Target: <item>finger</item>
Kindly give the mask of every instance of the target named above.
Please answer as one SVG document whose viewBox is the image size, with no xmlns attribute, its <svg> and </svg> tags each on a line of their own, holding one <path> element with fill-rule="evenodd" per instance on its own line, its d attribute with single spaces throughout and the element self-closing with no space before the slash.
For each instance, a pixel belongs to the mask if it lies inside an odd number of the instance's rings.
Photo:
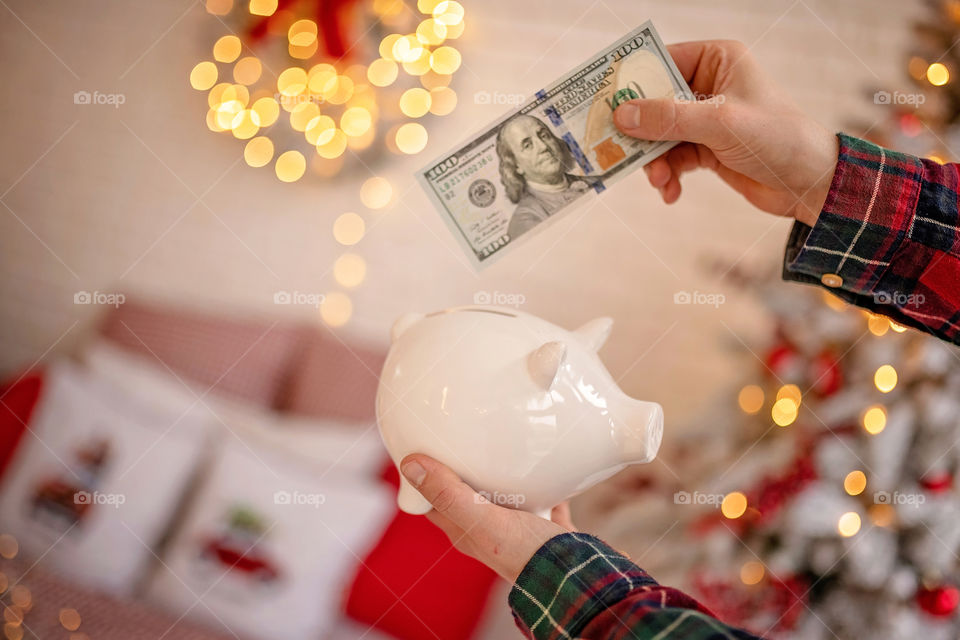
<svg viewBox="0 0 960 640">
<path fill-rule="evenodd" d="M 573 522 L 570 510 L 569 503 L 565 501 L 554 507 L 551 512 L 551 520 L 555 523 L 570 531 L 577 531 L 576 527 Z"/>
<path fill-rule="evenodd" d="M 665 185 L 661 191 L 662 198 L 666 204 L 673 204 L 678 200 L 681 194 L 681 185 L 678 177 L 674 173 L 669 182 Z"/>
<path fill-rule="evenodd" d="M 426 514 L 426 518 L 444 532 L 453 544 L 459 543 L 465 536 L 465 531 L 457 524 L 436 510 L 432 510 Z"/>
<path fill-rule="evenodd" d="M 462 528 L 469 529 L 487 514 L 492 506 L 489 502 L 483 500 L 451 470 L 437 461 L 425 455 L 413 454 L 401 461 L 400 470 L 407 479 L 431 504 L 436 511 L 445 516 Z"/>
<path fill-rule="evenodd" d="M 723 75 L 724 71 L 734 67 L 749 58 L 749 50 L 743 43 L 731 40 L 712 40 L 710 41 L 695 41 L 671 44 L 667 48 L 678 69 L 693 91 L 699 94 L 706 95 L 717 93 L 718 77 Z"/>
<path fill-rule="evenodd" d="M 712 147 L 720 147 L 728 144 L 728 139 L 731 135 L 730 131 L 719 122 L 720 108 L 731 109 L 730 105 L 718 105 L 702 102 L 677 100 L 673 96 L 652 99 L 635 99 L 622 104 L 614 111 L 614 121 L 619 130 L 628 136 L 648 140 L 680 140 L 703 144 Z"/>
<path fill-rule="evenodd" d="M 666 159 L 662 156 L 649 163 L 646 167 L 648 179 L 651 185 L 659 189 L 666 185 L 671 176 L 671 169 Z"/>
<path fill-rule="evenodd" d="M 705 147 L 688 143 L 683 143 L 672 149 L 662 157 L 666 159 L 671 169 L 671 172 L 679 178 L 682 174 L 699 169 L 703 166 L 698 149 Z"/>
</svg>

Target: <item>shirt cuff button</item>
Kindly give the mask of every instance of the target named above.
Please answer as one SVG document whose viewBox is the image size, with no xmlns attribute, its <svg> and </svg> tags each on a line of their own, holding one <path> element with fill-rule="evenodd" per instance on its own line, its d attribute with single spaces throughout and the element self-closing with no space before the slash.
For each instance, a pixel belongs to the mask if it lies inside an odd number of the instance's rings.
<svg viewBox="0 0 960 640">
<path fill-rule="evenodd" d="M 832 288 L 836 288 L 842 286 L 843 280 L 839 275 L 832 273 L 826 273 L 821 276 L 821 280 L 822 284 L 828 287 Z"/>
</svg>

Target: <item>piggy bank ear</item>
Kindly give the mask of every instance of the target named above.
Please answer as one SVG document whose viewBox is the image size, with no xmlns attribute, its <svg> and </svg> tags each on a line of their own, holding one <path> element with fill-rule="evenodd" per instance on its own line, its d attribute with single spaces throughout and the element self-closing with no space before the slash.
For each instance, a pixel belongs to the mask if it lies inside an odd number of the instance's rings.
<svg viewBox="0 0 960 640">
<path fill-rule="evenodd" d="M 528 357 L 528 370 L 534 382 L 544 390 L 549 390 L 553 383 L 566 355 L 566 345 L 558 341 L 552 341 L 543 344 L 531 353 Z"/>
<path fill-rule="evenodd" d="M 424 318 L 423 313 L 417 313 L 411 312 L 401 315 L 394 323 L 391 330 L 391 342 L 395 342 L 406 330 Z"/>
<path fill-rule="evenodd" d="M 598 317 L 588 322 L 576 330 L 576 334 L 580 336 L 587 344 L 591 348 L 595 351 L 599 350 L 606 341 L 612 331 L 613 319 L 609 317 Z"/>
</svg>

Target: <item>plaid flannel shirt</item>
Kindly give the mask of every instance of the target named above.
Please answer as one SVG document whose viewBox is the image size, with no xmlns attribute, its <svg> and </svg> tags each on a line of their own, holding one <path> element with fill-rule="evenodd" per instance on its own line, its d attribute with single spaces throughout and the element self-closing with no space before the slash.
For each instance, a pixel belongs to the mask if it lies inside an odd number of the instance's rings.
<svg viewBox="0 0 960 640">
<path fill-rule="evenodd" d="M 839 133 L 840 151 L 833 182 L 819 219 L 813 228 L 799 222 L 794 225 L 785 252 L 783 275 L 784 279 L 824 285 L 843 300 L 960 345 L 960 229 L 958 225 L 958 164 L 941 164 L 883 148 Z"/>
<path fill-rule="evenodd" d="M 527 637 L 542 640 L 582 638 L 611 640 L 680 638 L 687 640 L 726 639 L 757 639 L 754 634 L 723 624 L 693 598 L 675 589 L 662 586 L 626 557 L 593 536 L 581 533 L 567 533 L 556 536 L 543 545 L 526 565 L 510 592 L 509 601 L 517 625 Z"/>
<path fill-rule="evenodd" d="M 887 150 L 865 141 L 839 134 L 840 152 L 834 178 L 822 211 L 814 227 L 795 223 L 785 251 L 783 270 L 784 279 L 826 286 L 844 300 L 960 345 L 960 230 L 958 216 L 959 165 L 938 163 Z M 542 546 L 525 567 L 508 596 L 518 626 L 527 637 L 543 640 L 560 638 L 645 639 L 757 638 L 748 632 L 722 623 L 692 597 L 659 584 L 642 569 L 595 537 L 579 533 L 567 533 L 554 537 Z"/>
</svg>

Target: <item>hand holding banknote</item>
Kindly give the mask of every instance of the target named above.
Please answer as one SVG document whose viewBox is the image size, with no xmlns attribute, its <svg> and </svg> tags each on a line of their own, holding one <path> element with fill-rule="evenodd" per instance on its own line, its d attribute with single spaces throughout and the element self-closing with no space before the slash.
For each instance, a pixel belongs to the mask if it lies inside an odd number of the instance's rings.
<svg viewBox="0 0 960 640">
<path fill-rule="evenodd" d="M 744 45 L 733 41 L 705 41 L 669 45 L 667 49 L 696 96 L 713 96 L 706 100 L 683 102 L 672 97 L 634 100 L 619 105 L 614 114 L 614 121 L 622 133 L 641 139 L 684 141 L 644 167 L 651 184 L 660 190 L 663 200 L 669 204 L 675 202 L 681 194 L 680 175 L 698 168 L 708 168 L 758 208 L 771 214 L 792 217 L 811 226 L 815 223 L 830 188 L 838 154 L 836 137 L 800 110 L 762 70 Z"/>
</svg>

